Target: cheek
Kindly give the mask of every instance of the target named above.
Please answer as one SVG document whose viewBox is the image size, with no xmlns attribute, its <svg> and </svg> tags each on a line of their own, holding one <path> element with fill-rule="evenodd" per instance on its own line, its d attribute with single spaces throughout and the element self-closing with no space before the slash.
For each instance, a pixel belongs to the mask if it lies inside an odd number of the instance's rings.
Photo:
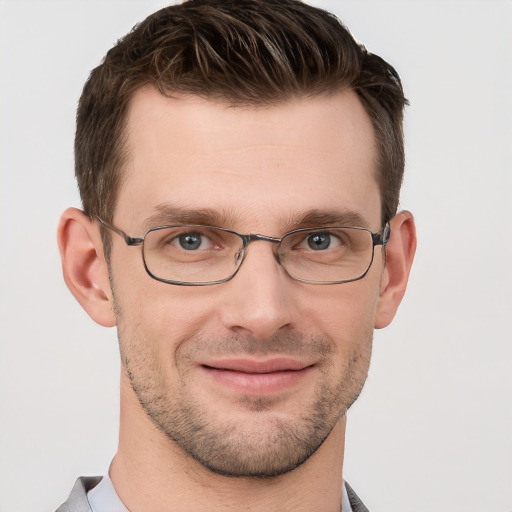
<svg viewBox="0 0 512 512">
<path fill-rule="evenodd" d="M 372 333 L 379 295 L 378 277 L 367 275 L 364 279 L 351 283 L 319 287 L 311 287 L 307 297 L 301 308 L 304 318 L 315 318 L 314 323 L 322 326 L 330 337 L 335 340 L 342 339 L 349 344 L 356 343 L 361 337 L 365 338 Z"/>
<path fill-rule="evenodd" d="M 206 324 L 212 316 L 212 301 L 204 300 L 198 289 L 175 286 L 159 282 L 148 276 L 142 267 L 143 275 L 139 275 L 138 270 L 127 268 L 125 273 L 117 272 L 113 274 L 112 281 L 120 343 L 122 348 L 139 350 L 164 360 L 170 357 L 184 341 L 206 328 Z"/>
</svg>

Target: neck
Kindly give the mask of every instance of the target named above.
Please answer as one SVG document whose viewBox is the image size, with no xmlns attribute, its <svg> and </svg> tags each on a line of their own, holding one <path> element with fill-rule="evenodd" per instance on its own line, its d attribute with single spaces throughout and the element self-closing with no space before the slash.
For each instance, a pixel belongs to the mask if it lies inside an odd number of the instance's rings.
<svg viewBox="0 0 512 512">
<path fill-rule="evenodd" d="M 272 512 L 286 510 L 303 511 L 320 510 L 328 512 L 339 512 L 341 501 L 343 456 L 344 452 L 345 418 L 340 419 L 323 444 L 307 461 L 297 468 L 281 476 L 270 478 L 234 478 L 215 474 L 190 457 L 178 446 L 154 426 L 140 406 L 129 385 L 124 379 L 121 385 L 121 413 L 119 447 L 110 469 L 110 475 L 117 492 L 125 505 L 131 512 L 160 512 L 164 510 L 172 510 L 178 512 L 191 510 L 228 511 Z"/>
</svg>

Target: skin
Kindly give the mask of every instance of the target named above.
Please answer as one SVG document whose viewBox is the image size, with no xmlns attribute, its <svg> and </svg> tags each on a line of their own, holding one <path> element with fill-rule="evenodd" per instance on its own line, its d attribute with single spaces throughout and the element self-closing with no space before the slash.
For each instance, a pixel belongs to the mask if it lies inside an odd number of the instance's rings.
<svg viewBox="0 0 512 512">
<path fill-rule="evenodd" d="M 59 240 L 66 283 L 92 318 L 102 325 L 118 327 L 122 366 L 120 444 L 110 475 L 122 500 L 132 512 L 174 510 L 338 511 L 340 507 L 345 414 L 363 387 L 369 366 L 373 329 L 389 325 L 403 296 L 416 245 L 412 214 L 403 211 L 392 220 L 392 233 L 385 260 L 381 249 L 377 247 L 373 264 L 365 278 L 348 284 L 318 286 L 293 281 L 274 259 L 272 243 L 253 243 L 237 276 L 225 284 L 202 287 L 173 286 L 150 279 L 142 266 L 140 248 L 128 247 L 114 234 L 109 277 L 97 224 L 71 208 L 61 217 Z M 120 189 L 113 224 L 136 237 L 152 227 L 163 205 L 194 212 L 206 208 L 216 216 L 210 222 L 243 233 L 259 233 L 277 237 L 298 226 L 296 220 L 308 213 L 358 214 L 364 227 L 380 231 L 380 197 L 376 179 L 374 137 L 371 123 L 355 94 L 347 90 L 330 96 L 296 100 L 266 108 L 238 108 L 195 97 L 165 98 L 149 87 L 134 95 L 127 125 L 129 152 L 124 180 Z M 210 370 L 225 365 L 298 365 L 302 370 L 285 372 L 283 380 L 271 371 L 270 384 L 259 374 Z"/>
</svg>

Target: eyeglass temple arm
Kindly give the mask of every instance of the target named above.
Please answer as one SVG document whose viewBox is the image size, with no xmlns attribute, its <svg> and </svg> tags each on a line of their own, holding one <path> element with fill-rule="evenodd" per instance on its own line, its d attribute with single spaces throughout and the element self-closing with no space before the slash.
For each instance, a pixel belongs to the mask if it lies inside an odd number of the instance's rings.
<svg viewBox="0 0 512 512">
<path fill-rule="evenodd" d="M 383 245 L 381 246 L 385 247 L 388 241 L 390 236 L 391 230 L 389 222 L 387 222 L 381 231 L 377 233 L 372 233 L 372 237 L 373 243 L 374 246 L 379 245 Z"/>
<path fill-rule="evenodd" d="M 106 228 L 114 232 L 123 238 L 125 242 L 128 246 L 133 246 L 140 245 L 144 242 L 144 237 L 132 237 L 128 235 L 123 231 L 103 220 L 100 217 L 96 216 L 99 222 Z"/>
</svg>

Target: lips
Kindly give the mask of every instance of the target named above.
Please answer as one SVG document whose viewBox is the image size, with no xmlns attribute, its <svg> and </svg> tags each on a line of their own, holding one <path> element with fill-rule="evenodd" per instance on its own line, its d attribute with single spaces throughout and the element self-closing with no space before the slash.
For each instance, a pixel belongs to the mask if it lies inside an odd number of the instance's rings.
<svg viewBox="0 0 512 512">
<path fill-rule="evenodd" d="M 216 383 L 246 394 L 272 394 L 297 385 L 310 373 L 313 365 L 291 358 L 275 358 L 264 360 L 242 359 L 229 359 L 213 361 L 201 365 L 203 372 Z"/>
<path fill-rule="evenodd" d="M 247 359 L 236 359 L 215 361 L 204 366 L 212 367 L 212 369 L 225 370 L 254 374 L 272 373 L 286 371 L 299 371 L 310 365 L 297 360 L 286 358 L 279 358 L 277 359 L 273 359 L 260 361 Z"/>
</svg>

